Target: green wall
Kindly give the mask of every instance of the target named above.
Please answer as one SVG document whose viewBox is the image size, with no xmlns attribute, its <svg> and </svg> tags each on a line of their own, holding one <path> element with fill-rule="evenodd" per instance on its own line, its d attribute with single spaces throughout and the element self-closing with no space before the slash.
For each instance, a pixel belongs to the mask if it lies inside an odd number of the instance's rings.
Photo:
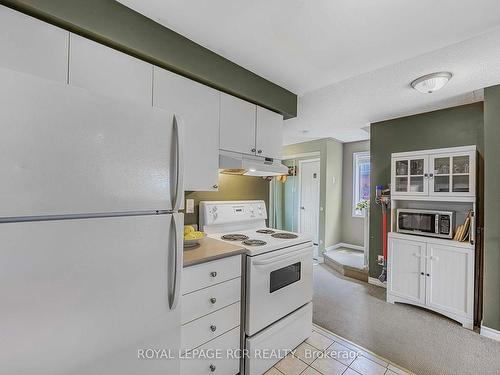
<svg viewBox="0 0 500 375">
<path fill-rule="evenodd" d="M 219 179 L 218 183 L 219 187 L 219 191 L 215 192 L 185 192 L 185 199 L 195 199 L 195 213 L 185 215 L 185 224 L 198 224 L 198 210 L 200 201 L 227 200 L 264 200 L 269 212 L 269 181 L 265 180 L 260 177 L 255 177 L 223 174 L 219 174 Z"/>
<path fill-rule="evenodd" d="M 369 272 L 371 277 L 379 277 L 382 268 L 377 264 L 377 256 L 382 254 L 382 224 L 380 207 L 375 203 L 375 185 L 382 185 L 387 186 L 390 182 L 390 171 L 391 153 L 429 149 L 473 145 L 478 145 L 479 154 L 483 154 L 483 102 L 406 117 L 371 124 L 370 152 L 371 156 L 371 179 L 370 246 Z"/>
<path fill-rule="evenodd" d="M 0 4 L 6 5 L 35 17 L 156 65 L 261 106 L 282 114 L 287 119 L 297 116 L 297 95 L 253 73 L 140 14 L 113 0 L 0 0 Z"/>
<path fill-rule="evenodd" d="M 490 328 L 500 331 L 500 159 L 499 155 L 500 137 L 500 86 L 485 88 L 484 116 L 485 160 L 485 191 L 484 214 L 484 263 L 483 294 L 483 325 Z"/>
</svg>

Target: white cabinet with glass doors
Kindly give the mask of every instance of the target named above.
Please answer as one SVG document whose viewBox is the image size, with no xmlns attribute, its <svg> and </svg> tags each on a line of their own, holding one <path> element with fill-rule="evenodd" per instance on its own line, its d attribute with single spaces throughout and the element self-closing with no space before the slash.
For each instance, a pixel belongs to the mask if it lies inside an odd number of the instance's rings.
<svg viewBox="0 0 500 375">
<path fill-rule="evenodd" d="M 393 198 L 405 199 L 438 198 L 442 197 L 447 199 L 452 198 L 459 200 L 464 199 L 474 199 L 476 194 L 475 188 L 476 182 L 476 146 L 467 146 L 442 149 L 430 150 L 392 154 L 391 171 L 391 194 Z"/>
</svg>

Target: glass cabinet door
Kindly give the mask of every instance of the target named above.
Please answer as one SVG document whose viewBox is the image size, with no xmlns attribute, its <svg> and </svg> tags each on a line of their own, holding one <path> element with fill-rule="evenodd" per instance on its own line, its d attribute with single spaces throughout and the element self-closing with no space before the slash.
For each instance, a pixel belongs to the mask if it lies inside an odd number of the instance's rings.
<svg viewBox="0 0 500 375">
<path fill-rule="evenodd" d="M 470 192 L 470 159 L 469 155 L 461 155 L 457 156 L 452 156 L 452 192 L 457 193 L 466 193 Z"/>
<path fill-rule="evenodd" d="M 433 190 L 431 190 L 435 193 L 446 193 L 450 192 L 450 176 L 451 162 L 451 158 L 447 156 L 440 157 L 434 157 L 432 163 L 432 171 L 429 177 L 434 179 Z"/>
<path fill-rule="evenodd" d="M 426 193 L 426 182 L 425 178 L 426 164 L 426 159 L 423 157 L 419 157 L 415 158 L 410 158 L 394 159 L 394 180 L 393 182 L 394 186 L 393 190 L 397 193 L 408 194 L 420 194 Z"/>
<path fill-rule="evenodd" d="M 475 173 L 475 169 L 473 165 L 473 153 L 459 153 L 455 154 L 444 154 L 431 156 L 431 171 L 429 177 L 431 180 L 431 194 L 438 195 L 463 196 L 474 194 L 473 186 L 471 185 L 475 180 L 473 173 Z"/>
</svg>

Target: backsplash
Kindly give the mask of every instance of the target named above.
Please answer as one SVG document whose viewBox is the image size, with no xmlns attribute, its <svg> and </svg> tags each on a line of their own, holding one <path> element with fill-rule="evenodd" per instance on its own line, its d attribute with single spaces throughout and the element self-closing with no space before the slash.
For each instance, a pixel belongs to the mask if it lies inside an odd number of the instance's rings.
<svg viewBox="0 0 500 375">
<path fill-rule="evenodd" d="M 185 214 L 185 224 L 199 224 L 198 210 L 200 201 L 229 200 L 265 200 L 268 211 L 270 182 L 260 177 L 255 177 L 223 174 L 219 174 L 219 191 L 215 192 L 199 192 L 185 191 L 185 199 L 195 199 L 195 212 L 191 214 Z"/>
</svg>

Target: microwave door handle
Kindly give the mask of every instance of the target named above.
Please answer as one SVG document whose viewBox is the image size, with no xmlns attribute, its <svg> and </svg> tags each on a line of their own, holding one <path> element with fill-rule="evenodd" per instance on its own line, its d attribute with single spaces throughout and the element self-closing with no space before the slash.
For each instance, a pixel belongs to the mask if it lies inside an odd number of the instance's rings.
<svg viewBox="0 0 500 375">
<path fill-rule="evenodd" d="M 310 251 L 312 249 L 309 247 L 307 248 L 302 248 L 289 253 L 276 256 L 267 259 L 261 260 L 257 260 L 252 264 L 257 266 L 261 265 L 265 265 L 273 263 L 302 254 Z"/>
<path fill-rule="evenodd" d="M 436 214 L 435 217 L 435 232 L 436 234 L 440 234 L 440 229 L 439 214 Z"/>
</svg>

